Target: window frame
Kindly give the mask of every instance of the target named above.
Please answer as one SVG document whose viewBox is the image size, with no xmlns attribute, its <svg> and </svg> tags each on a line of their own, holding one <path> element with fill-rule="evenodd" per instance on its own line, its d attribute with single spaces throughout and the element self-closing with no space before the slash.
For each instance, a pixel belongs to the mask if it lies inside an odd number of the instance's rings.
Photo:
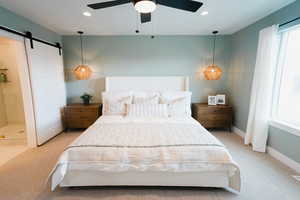
<svg viewBox="0 0 300 200">
<path fill-rule="evenodd" d="M 269 123 L 270 126 L 275 127 L 292 134 L 298 136 L 300 136 L 300 127 L 294 125 L 282 120 L 278 118 L 278 107 L 280 95 L 280 90 L 282 83 L 284 66 L 283 66 L 286 60 L 286 56 L 287 52 L 285 51 L 288 44 L 289 35 L 289 31 L 295 30 L 296 29 L 300 29 L 300 26 L 295 26 L 279 32 L 280 43 L 278 56 L 277 58 L 276 71 L 274 79 L 275 79 L 275 83 L 273 89 L 273 98 L 271 115 L 271 119 Z"/>
</svg>

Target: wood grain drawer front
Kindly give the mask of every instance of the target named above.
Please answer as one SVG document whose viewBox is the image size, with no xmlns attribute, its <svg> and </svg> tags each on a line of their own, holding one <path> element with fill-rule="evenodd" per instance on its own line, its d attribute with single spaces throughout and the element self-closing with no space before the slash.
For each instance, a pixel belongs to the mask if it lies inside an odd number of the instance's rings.
<svg viewBox="0 0 300 200">
<path fill-rule="evenodd" d="M 67 112 L 67 115 L 68 119 L 94 119 L 98 117 L 98 112 L 84 112 L 80 113 L 76 112 Z"/>
<path fill-rule="evenodd" d="M 82 122 L 81 122 L 83 126 L 84 127 L 88 127 L 92 125 L 96 120 L 82 120 Z"/>
<path fill-rule="evenodd" d="M 66 127 L 69 128 L 87 128 L 93 124 L 98 118 L 100 115 L 100 104 L 95 104 L 87 106 L 82 105 L 78 104 L 72 104 L 65 107 L 65 119 Z"/>
<path fill-rule="evenodd" d="M 98 117 L 97 116 L 92 118 L 93 117 L 88 118 L 84 117 L 80 118 L 76 118 L 73 116 L 69 117 L 68 117 L 66 121 L 66 124 L 68 128 L 87 128 L 91 125 L 96 121 Z"/>
<path fill-rule="evenodd" d="M 69 119 L 67 122 L 67 127 L 70 128 L 86 128 L 90 126 L 94 123 L 95 120 L 75 120 Z"/>
<path fill-rule="evenodd" d="M 98 109 L 96 108 L 79 108 L 75 107 L 69 108 L 67 106 L 66 111 L 66 112 L 71 114 L 74 113 L 96 113 L 94 112 L 98 113 Z"/>
<path fill-rule="evenodd" d="M 230 128 L 232 124 L 233 116 L 233 111 L 231 106 L 224 105 L 218 106 L 208 106 L 207 104 L 203 103 L 201 104 L 193 104 L 192 109 L 193 107 L 193 116 L 200 124 L 206 128 Z"/>
<path fill-rule="evenodd" d="M 224 113 L 220 114 L 201 114 L 203 115 L 199 114 L 197 117 L 197 119 L 202 120 L 216 120 L 227 121 L 231 121 L 232 119 L 231 115 L 227 114 L 223 114 Z"/>
<path fill-rule="evenodd" d="M 200 124 L 206 128 L 221 128 L 231 126 L 231 121 L 214 120 L 208 120 L 204 121 L 200 120 L 200 122 L 199 120 Z"/>
<path fill-rule="evenodd" d="M 202 107 L 198 109 L 198 113 L 201 114 L 231 114 L 232 110 L 232 108 L 230 107 L 224 107 L 220 108 L 212 107 Z"/>
</svg>

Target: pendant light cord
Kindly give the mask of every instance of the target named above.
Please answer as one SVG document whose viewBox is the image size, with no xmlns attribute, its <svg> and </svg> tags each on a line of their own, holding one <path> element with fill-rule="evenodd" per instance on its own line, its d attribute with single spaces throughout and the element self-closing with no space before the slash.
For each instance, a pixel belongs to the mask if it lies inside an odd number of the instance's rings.
<svg viewBox="0 0 300 200">
<path fill-rule="evenodd" d="M 213 31 L 214 37 L 213 50 L 213 67 L 215 63 L 215 51 L 216 43 L 216 39 L 218 32 L 219 31 Z"/>
<path fill-rule="evenodd" d="M 216 33 L 214 36 L 213 52 L 213 65 L 214 67 L 215 59 L 215 49 L 216 37 Z"/>
<path fill-rule="evenodd" d="M 78 31 L 78 32 L 80 35 L 81 50 L 81 64 L 83 65 L 84 64 L 84 60 L 83 49 L 83 43 L 82 36 L 83 32 L 82 31 Z"/>
</svg>

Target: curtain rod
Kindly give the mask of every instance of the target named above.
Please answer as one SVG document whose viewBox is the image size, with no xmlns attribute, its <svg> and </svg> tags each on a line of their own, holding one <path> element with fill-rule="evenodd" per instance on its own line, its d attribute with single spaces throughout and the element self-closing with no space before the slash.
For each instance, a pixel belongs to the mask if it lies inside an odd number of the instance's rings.
<svg viewBox="0 0 300 200">
<path fill-rule="evenodd" d="M 295 21 L 300 20 L 300 17 L 298 17 L 294 19 L 281 24 L 278 26 L 280 27 L 284 26 Z"/>
<path fill-rule="evenodd" d="M 33 37 L 31 32 L 27 31 L 25 33 L 19 32 L 17 31 L 4 26 L 0 26 L 0 29 L 16 35 L 23 36 L 21 37 L 28 38 L 30 41 L 30 45 L 32 49 L 34 48 L 33 43 L 33 41 L 35 41 L 51 46 L 59 49 L 59 55 L 61 55 L 61 51 L 62 47 L 61 47 L 60 43 L 56 43 L 54 44 L 47 41 L 43 40 Z"/>
</svg>

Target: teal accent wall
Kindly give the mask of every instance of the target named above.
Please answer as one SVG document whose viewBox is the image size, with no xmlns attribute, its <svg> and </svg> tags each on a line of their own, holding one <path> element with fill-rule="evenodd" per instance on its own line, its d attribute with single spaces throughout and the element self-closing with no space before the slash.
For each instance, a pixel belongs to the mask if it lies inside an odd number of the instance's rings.
<svg viewBox="0 0 300 200">
<path fill-rule="evenodd" d="M 27 31 L 31 31 L 34 37 L 36 37 L 45 40 L 55 43 L 56 42 L 61 42 L 61 36 L 58 34 L 38 24 L 34 23 L 27 19 L 12 12 L 8 10 L 3 8 L 0 5 L 0 25 L 8 27 L 21 32 Z"/>
<path fill-rule="evenodd" d="M 231 38 L 232 49 L 231 64 L 228 70 L 227 82 L 227 86 L 235 112 L 235 116 L 234 125 L 240 129 L 246 131 L 249 108 L 249 104 L 251 92 L 251 87 L 255 65 L 258 41 L 259 31 L 264 28 L 276 24 L 280 24 L 300 16 L 300 2 L 299 0 L 268 16 L 244 29 L 232 35 Z M 295 136 L 277 128 L 271 126 L 270 130 L 269 141 L 269 145 L 273 148 L 295 160 L 300 163 L 300 156 L 299 152 L 300 142 L 300 137 Z"/>
<path fill-rule="evenodd" d="M 272 127 L 271 125 L 270 130 L 269 145 L 283 154 L 294 160 L 299 163 L 300 163 L 300 155 L 299 157 L 300 149 L 300 138 L 299 136 L 288 133 L 285 131 L 275 127 Z"/>
<path fill-rule="evenodd" d="M 91 80 L 85 81 L 77 81 L 72 79 L 72 69 L 80 63 L 80 45 L 78 36 L 63 36 L 64 56 L 66 72 L 69 78 L 67 82 L 68 102 L 76 102 L 80 101 L 79 96 L 86 92 L 88 92 L 95 96 L 95 101 L 100 101 L 100 95 L 104 88 L 104 76 L 186 76 L 190 77 L 190 88 L 193 93 L 193 102 L 207 101 L 207 94 L 225 93 L 226 89 L 226 71 L 229 65 L 230 51 L 230 36 L 220 36 L 217 41 L 216 56 L 216 63 L 224 69 L 224 74 L 221 80 L 217 81 L 210 81 L 204 80 L 201 69 L 211 64 L 212 54 L 212 36 L 157 36 L 153 39 L 148 36 L 84 36 L 84 42 L 86 59 L 86 63 L 91 67 L 95 73 Z"/>
</svg>

